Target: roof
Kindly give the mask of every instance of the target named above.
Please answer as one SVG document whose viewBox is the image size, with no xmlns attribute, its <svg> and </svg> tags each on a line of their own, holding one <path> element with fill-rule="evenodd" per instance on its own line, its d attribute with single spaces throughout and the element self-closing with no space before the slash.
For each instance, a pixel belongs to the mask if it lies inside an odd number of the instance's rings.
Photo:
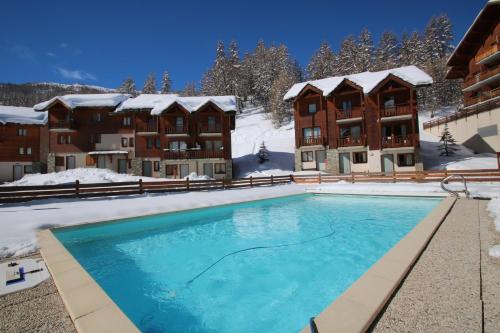
<svg viewBox="0 0 500 333">
<path fill-rule="evenodd" d="M 149 109 L 152 115 L 159 115 L 175 103 L 177 103 L 191 113 L 199 110 L 208 103 L 212 103 L 225 112 L 233 112 L 237 111 L 236 96 L 207 96 L 185 97 L 181 97 L 175 94 L 143 94 L 133 98 L 129 99 L 120 105 L 117 109 L 118 112 L 123 111 L 129 111 L 145 109 Z"/>
<path fill-rule="evenodd" d="M 465 65 L 469 59 L 462 58 L 461 55 L 469 53 L 473 57 L 472 52 L 467 52 L 467 49 L 473 48 L 473 51 L 477 50 L 482 44 L 485 41 L 477 36 L 482 35 L 495 26 L 498 22 L 498 18 L 500 14 L 500 0 L 489 0 L 476 17 L 471 25 L 449 58 L 447 64 L 449 66 Z"/>
<path fill-rule="evenodd" d="M 48 119 L 47 112 L 36 112 L 31 108 L 27 107 L 5 106 L 0 105 L 0 124 L 4 124 L 11 123 L 15 124 L 34 125 L 45 125 Z"/>
<path fill-rule="evenodd" d="M 130 98 L 130 95 L 126 94 L 114 93 L 107 93 L 105 94 L 72 94 L 61 96 L 57 96 L 49 100 L 35 105 L 33 110 L 40 111 L 44 111 L 54 104 L 59 102 L 65 106 L 70 109 L 74 109 L 80 107 L 115 107 L 124 101 Z"/>
<path fill-rule="evenodd" d="M 323 95 L 327 96 L 333 92 L 344 80 L 348 80 L 361 87 L 365 94 L 369 93 L 381 82 L 391 75 L 392 75 L 416 87 L 432 84 L 433 80 L 429 75 L 417 67 L 412 65 L 376 72 L 371 72 L 369 71 L 350 75 L 333 77 L 317 80 L 308 81 L 295 84 L 284 96 L 284 100 L 291 99 L 297 97 L 306 86 L 310 85 L 322 91 Z"/>
</svg>

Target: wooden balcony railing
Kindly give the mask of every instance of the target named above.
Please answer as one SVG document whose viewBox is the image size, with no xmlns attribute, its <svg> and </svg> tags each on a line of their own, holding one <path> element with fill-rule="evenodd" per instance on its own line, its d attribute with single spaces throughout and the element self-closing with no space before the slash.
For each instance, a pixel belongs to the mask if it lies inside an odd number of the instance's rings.
<svg viewBox="0 0 500 333">
<path fill-rule="evenodd" d="M 486 50 L 479 54 L 475 57 L 475 62 L 478 63 L 485 59 L 486 58 L 496 53 L 497 52 L 499 52 L 499 49 L 498 44 L 494 44 L 492 47 Z"/>
<path fill-rule="evenodd" d="M 222 131 L 222 125 L 220 124 L 208 125 L 210 124 L 201 124 L 199 128 L 199 132 L 202 133 L 221 133 Z"/>
<path fill-rule="evenodd" d="M 73 121 L 61 120 L 57 120 L 59 121 L 54 121 L 50 122 L 50 128 L 57 129 L 69 129 L 73 128 L 74 124 Z"/>
<path fill-rule="evenodd" d="M 322 137 L 306 137 L 302 139 L 302 146 L 323 145 L 324 143 L 324 141 Z"/>
<path fill-rule="evenodd" d="M 386 148 L 405 147 L 413 146 L 413 137 L 412 133 L 407 135 L 392 136 L 386 137 L 382 137 L 382 147 Z"/>
<path fill-rule="evenodd" d="M 167 126 L 165 129 L 165 134 L 184 134 L 188 133 L 188 127 L 186 126 Z"/>
<path fill-rule="evenodd" d="M 495 98 L 500 96 L 500 88 L 497 88 L 490 91 L 482 92 L 480 96 L 474 97 L 464 98 L 464 106 L 468 107 L 469 106 L 475 105 Z"/>
<path fill-rule="evenodd" d="M 196 159 L 217 158 L 224 158 L 224 151 L 220 150 L 216 151 L 196 150 L 188 150 L 184 151 L 164 151 L 164 159 Z"/>
<path fill-rule="evenodd" d="M 136 131 L 139 132 L 146 132 L 157 133 L 158 131 L 158 127 L 156 123 L 154 124 L 136 124 Z"/>
<path fill-rule="evenodd" d="M 359 107 L 355 107 L 350 110 L 347 110 L 337 109 L 336 114 L 337 119 L 341 119 L 358 118 L 363 116 L 363 108 Z"/>
<path fill-rule="evenodd" d="M 475 75 L 471 78 L 465 81 L 463 84 L 462 88 L 465 89 L 471 86 L 480 82 L 488 79 L 500 73 L 500 66 L 496 66 L 495 68 L 488 69 L 481 72 Z"/>
<path fill-rule="evenodd" d="M 341 138 L 338 138 L 338 146 L 340 147 L 359 146 L 365 146 L 366 144 L 366 137 L 367 136 L 363 135 L 358 137 L 349 136 Z"/>
<path fill-rule="evenodd" d="M 412 114 L 413 110 L 412 106 L 408 103 L 404 104 L 395 105 L 394 107 L 387 108 L 383 107 L 381 109 L 381 117 L 389 117 Z"/>
</svg>

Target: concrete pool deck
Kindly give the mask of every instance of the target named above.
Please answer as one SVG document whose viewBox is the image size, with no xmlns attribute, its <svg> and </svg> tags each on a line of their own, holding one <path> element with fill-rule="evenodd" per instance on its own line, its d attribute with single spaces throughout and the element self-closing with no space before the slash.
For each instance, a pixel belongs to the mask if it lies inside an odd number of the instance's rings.
<svg viewBox="0 0 500 333">
<path fill-rule="evenodd" d="M 456 332 L 464 331 L 473 332 L 481 332 L 483 315 L 485 332 L 500 332 L 499 306 L 500 282 L 497 277 L 500 276 L 500 260 L 489 257 L 487 253 L 489 246 L 500 243 L 500 236 L 494 232 L 494 226 L 486 211 L 486 202 L 474 200 L 458 200 L 454 207 L 400 286 L 369 330 L 375 332 L 441 332 L 445 331 Z M 58 327 L 53 323 L 69 322 L 70 326 L 59 329 L 48 329 L 52 332 L 73 332 L 70 318 L 59 297 L 59 304 L 51 305 L 50 311 L 43 306 L 36 311 L 53 315 L 22 316 L 18 313 L 29 308 L 30 300 L 40 293 L 43 284 L 23 292 L 23 297 L 19 297 L 16 302 L 5 303 L 6 298 L 0 298 L 0 331 L 27 331 L 22 328 L 49 327 Z M 332 327 L 324 327 L 320 332 L 335 332 Z M 477 305 L 481 303 L 481 297 L 484 304 L 484 311 Z M 450 303 L 457 305 L 461 312 L 457 312 Z M 469 321 L 469 315 L 472 319 L 471 324 L 464 323 Z M 43 331 L 43 329 L 31 329 L 31 331 Z M 449 282 L 457 278 L 457 283 Z M 113 331 L 108 325 L 108 330 L 101 331 Z M 462 318 L 462 312 L 468 316 Z M 54 297 L 59 296 L 56 291 Z M 467 263 L 464 269 L 463 262 Z M 80 332 L 82 327 L 77 327 Z M 481 250 L 481 256 L 477 251 Z"/>
</svg>

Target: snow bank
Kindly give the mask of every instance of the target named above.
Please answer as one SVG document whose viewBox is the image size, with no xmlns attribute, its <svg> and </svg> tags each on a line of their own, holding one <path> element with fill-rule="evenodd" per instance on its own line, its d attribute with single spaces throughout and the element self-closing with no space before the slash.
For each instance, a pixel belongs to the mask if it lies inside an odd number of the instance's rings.
<svg viewBox="0 0 500 333">
<path fill-rule="evenodd" d="M 64 171 L 45 174 L 28 174 L 19 180 L 1 185 L 2 186 L 27 186 L 50 185 L 73 183 L 78 180 L 82 183 L 105 183 L 124 182 L 137 181 L 141 179 L 144 181 L 165 181 L 166 179 L 135 176 L 131 175 L 114 173 L 115 172 L 108 169 L 88 168 L 78 168 Z"/>
<path fill-rule="evenodd" d="M 306 85 L 310 85 L 315 87 L 322 91 L 324 96 L 328 96 L 334 90 L 346 79 L 354 83 L 363 89 L 364 94 L 370 93 L 376 86 L 390 75 L 395 76 L 415 86 L 429 85 L 433 82 L 431 77 L 426 73 L 417 67 L 412 65 L 376 72 L 364 72 L 350 75 L 333 77 L 317 80 L 308 81 L 295 84 L 284 96 L 284 100 L 286 100 L 297 97 Z"/>
<path fill-rule="evenodd" d="M 491 257 L 500 258 L 500 245 L 495 245 L 489 248 L 489 254 Z"/>
<path fill-rule="evenodd" d="M 159 115 L 175 103 L 177 103 L 189 112 L 196 112 L 208 103 L 212 103 L 225 112 L 233 112 L 237 111 L 236 96 L 209 96 L 187 97 L 181 97 L 176 94 L 142 94 L 134 98 L 128 100 L 123 103 L 117 108 L 116 112 L 133 110 L 150 109 L 151 115 Z"/>
<path fill-rule="evenodd" d="M 32 108 L 26 107 L 6 106 L 0 105 L 0 124 L 5 124 L 9 123 L 31 125 L 45 125 L 47 122 L 48 116 L 47 112 L 37 112 Z"/>
<path fill-rule="evenodd" d="M 189 176 L 184 177 L 184 179 L 195 180 L 212 180 L 214 179 L 206 175 L 197 175 L 197 173 L 195 172 L 193 172 L 188 175 Z"/>
<path fill-rule="evenodd" d="M 500 192 L 499 190 L 496 194 L 496 198 L 492 199 L 488 204 L 488 210 L 495 221 L 496 230 L 500 233 Z"/>
<path fill-rule="evenodd" d="M 44 111 L 56 102 L 60 102 L 68 108 L 73 109 L 77 107 L 115 107 L 130 97 L 131 96 L 127 94 L 111 93 L 105 94 L 72 94 L 61 96 L 57 96 L 49 100 L 35 105 L 34 108 L 37 111 Z"/>
</svg>

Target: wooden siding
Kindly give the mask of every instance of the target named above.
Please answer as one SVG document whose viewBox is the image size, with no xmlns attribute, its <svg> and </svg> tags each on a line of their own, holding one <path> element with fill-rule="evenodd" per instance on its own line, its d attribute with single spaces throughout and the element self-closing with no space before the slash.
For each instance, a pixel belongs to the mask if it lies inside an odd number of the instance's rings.
<svg viewBox="0 0 500 333">
<path fill-rule="evenodd" d="M 5 162 L 33 162 L 40 161 L 41 157 L 40 150 L 40 135 L 42 126 L 34 125 L 29 125 L 11 124 L 9 123 L 4 125 L 0 125 L 0 161 Z M 26 136 L 18 136 L 18 129 L 24 129 L 27 131 Z M 19 155 L 19 148 L 23 147 L 25 151 L 25 155 Z M 31 155 L 26 155 L 26 149 L 31 147 Z"/>
</svg>

